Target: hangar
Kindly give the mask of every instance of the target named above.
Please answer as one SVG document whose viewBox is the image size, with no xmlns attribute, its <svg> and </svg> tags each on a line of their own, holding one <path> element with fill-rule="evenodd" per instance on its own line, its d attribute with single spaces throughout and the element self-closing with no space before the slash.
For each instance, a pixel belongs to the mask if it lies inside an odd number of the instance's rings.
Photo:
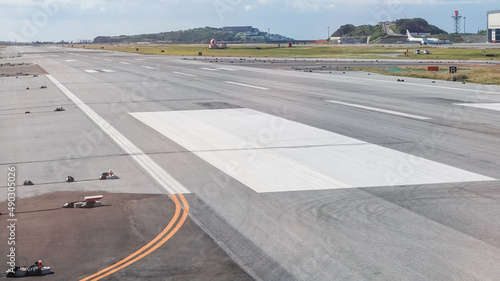
<svg viewBox="0 0 500 281">
<path fill-rule="evenodd" d="M 488 37 L 488 42 L 495 43 L 500 42 L 500 10 L 496 10 L 494 11 L 488 11 L 487 13 L 487 17 Z"/>
</svg>

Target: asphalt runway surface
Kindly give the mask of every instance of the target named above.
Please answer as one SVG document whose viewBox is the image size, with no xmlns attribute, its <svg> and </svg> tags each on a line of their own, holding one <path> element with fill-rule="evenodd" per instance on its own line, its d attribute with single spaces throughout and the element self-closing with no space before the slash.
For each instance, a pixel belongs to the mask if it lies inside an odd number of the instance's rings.
<svg viewBox="0 0 500 281">
<path fill-rule="evenodd" d="M 398 83 L 397 78 L 335 68 L 351 66 L 349 61 L 329 62 L 333 70 L 306 72 L 293 69 L 296 65 L 258 61 L 250 63 L 210 62 L 213 58 L 156 56 L 52 47 L 15 47 L 5 52 L 22 53 L 21 57 L 2 60 L 14 63 L 37 63 L 48 75 L 0 78 L 1 170 L 1 203 L 7 200 L 8 167 L 15 167 L 18 185 L 30 178 L 34 186 L 17 186 L 18 201 L 63 192 L 135 195 L 158 200 L 169 194 L 184 194 L 189 206 L 189 218 L 173 237 L 158 249 L 158 255 L 170 255 L 166 260 L 153 254 L 110 276 L 105 280 L 129 280 L 127 273 L 144 274 L 148 280 L 191 280 L 188 275 L 168 276 L 173 267 L 185 274 L 203 275 L 203 266 L 196 268 L 182 262 L 187 256 L 174 257 L 190 237 L 179 233 L 188 225 L 197 233 L 194 237 L 211 237 L 192 247 L 207 247 L 224 261 L 211 273 L 228 279 L 252 278 L 258 280 L 495 280 L 500 274 L 500 194 L 499 187 L 500 87 L 410 78 Z M 143 231 L 153 238 L 168 222 L 159 227 L 156 219 L 174 208 L 172 204 L 154 210 L 155 223 L 140 225 L 125 243 L 114 240 L 110 232 L 83 237 L 74 242 L 90 243 L 95 239 L 135 246 L 148 240 L 134 241 Z M 96 261 L 85 263 L 76 279 L 92 274 L 127 254 L 117 251 L 105 266 L 107 254 L 89 253 Z M 112 168 L 120 179 L 102 181 L 96 180 L 101 173 Z M 321 68 L 324 61 L 306 60 L 307 65 Z M 75 183 L 63 182 L 67 174 L 75 177 Z M 2 235 L 2 248 L 7 246 L 7 233 Z M 52 227 L 44 235 L 60 233 Z M 47 278 L 57 278 L 57 265 L 51 264 L 56 273 Z M 215 261 L 199 259 L 205 266 Z M 62 106 L 66 111 L 54 112 L 54 108 Z M 229 263 L 225 254 L 240 267 Z"/>
</svg>

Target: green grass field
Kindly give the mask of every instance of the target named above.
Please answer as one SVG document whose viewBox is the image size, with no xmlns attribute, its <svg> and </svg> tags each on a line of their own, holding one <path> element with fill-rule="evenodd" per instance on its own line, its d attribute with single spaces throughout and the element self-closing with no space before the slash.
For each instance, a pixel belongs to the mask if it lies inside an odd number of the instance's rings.
<svg viewBox="0 0 500 281">
<path fill-rule="evenodd" d="M 294 58 L 337 58 L 360 59 L 396 59 L 459 60 L 489 60 L 493 62 L 500 62 L 500 49 L 467 49 L 454 47 L 448 48 L 438 48 L 431 46 L 410 45 L 406 46 L 375 46 L 361 45 L 357 46 L 331 45 L 294 45 L 288 48 L 284 43 L 279 47 L 275 44 L 261 44 L 229 45 L 227 49 L 209 49 L 206 44 L 193 45 L 171 44 L 160 45 L 156 44 L 147 44 L 96 45 L 92 44 L 84 47 L 88 49 L 100 49 L 136 53 L 161 55 L 198 56 L 200 51 L 204 57 L 267 57 Z M 460 67 L 459 72 L 455 77 L 443 71 L 437 72 L 428 72 L 423 68 L 401 68 L 397 71 L 377 68 L 366 68 L 362 70 L 392 75 L 447 80 L 452 80 L 488 84 L 500 84 L 500 67 L 495 63 L 489 66 Z M 420 49 L 422 54 L 414 54 L 414 49 Z M 486 57 L 486 54 L 493 54 L 497 57 Z M 430 54 L 423 54 L 423 50 L 429 50 Z M 404 52 L 409 52 L 408 56 L 404 57 Z M 77 44 L 77 48 L 83 48 Z"/>
<path fill-rule="evenodd" d="M 447 67 L 443 67 L 438 71 L 427 71 L 425 67 L 405 67 L 383 68 L 365 68 L 362 70 L 366 71 L 388 75 L 431 79 L 438 80 L 456 81 L 485 84 L 491 84 L 500 85 L 500 66 L 494 64 L 487 66 L 458 66 L 456 74 L 450 74 Z"/>
<path fill-rule="evenodd" d="M 295 45 L 289 48 L 283 43 L 280 48 L 275 44 L 254 44 L 228 45 L 228 49 L 209 49 L 206 44 L 193 45 L 171 44 L 160 45 L 152 44 L 145 45 L 141 44 L 122 44 L 118 45 L 86 45 L 85 48 L 110 50 L 128 52 L 149 54 L 166 55 L 197 56 L 200 51 L 205 56 L 210 56 L 231 57 L 238 56 L 261 57 L 280 57 L 289 58 L 293 57 L 308 58 L 347 58 L 370 59 L 404 58 L 417 59 L 457 59 L 461 60 L 480 59 L 492 59 L 486 57 L 485 54 L 493 54 L 497 55 L 493 60 L 500 60 L 500 49 L 490 49 L 486 50 L 478 49 L 446 48 L 437 48 L 430 46 L 411 45 L 402 47 L 382 46 L 369 46 L 365 45 L 353 46 L 331 45 Z M 413 49 L 429 50 L 431 54 L 423 54 L 417 55 L 413 53 Z M 404 51 L 409 51 L 409 57 L 404 57 Z"/>
</svg>

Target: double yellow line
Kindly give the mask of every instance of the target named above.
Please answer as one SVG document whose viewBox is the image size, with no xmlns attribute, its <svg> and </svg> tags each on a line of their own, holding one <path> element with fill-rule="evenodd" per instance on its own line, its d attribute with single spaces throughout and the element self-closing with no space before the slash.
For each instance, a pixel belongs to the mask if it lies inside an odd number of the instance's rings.
<svg viewBox="0 0 500 281">
<path fill-rule="evenodd" d="M 120 261 L 92 275 L 82 279 L 79 281 L 87 281 L 91 280 L 94 281 L 99 280 L 116 272 L 132 264 L 153 252 L 167 241 L 178 231 L 185 221 L 189 212 L 189 206 L 184 196 L 181 194 L 176 195 L 172 194 L 171 196 L 174 201 L 176 207 L 174 216 L 170 222 L 160 234 L 147 244 L 132 254 Z M 179 197 L 182 203 L 183 209 L 182 217 L 178 220 L 181 213 L 181 204 L 177 196 Z"/>
</svg>

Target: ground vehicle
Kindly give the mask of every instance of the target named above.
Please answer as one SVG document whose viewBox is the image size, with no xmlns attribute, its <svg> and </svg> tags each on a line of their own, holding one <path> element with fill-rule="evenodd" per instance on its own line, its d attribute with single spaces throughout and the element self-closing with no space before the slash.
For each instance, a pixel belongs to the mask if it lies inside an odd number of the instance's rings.
<svg viewBox="0 0 500 281">
<path fill-rule="evenodd" d="M 43 266 L 39 260 L 32 265 L 30 266 L 16 266 L 10 269 L 6 270 L 6 277 L 16 277 L 37 276 L 41 276 L 51 274 L 51 268 L 47 266 Z"/>
</svg>

